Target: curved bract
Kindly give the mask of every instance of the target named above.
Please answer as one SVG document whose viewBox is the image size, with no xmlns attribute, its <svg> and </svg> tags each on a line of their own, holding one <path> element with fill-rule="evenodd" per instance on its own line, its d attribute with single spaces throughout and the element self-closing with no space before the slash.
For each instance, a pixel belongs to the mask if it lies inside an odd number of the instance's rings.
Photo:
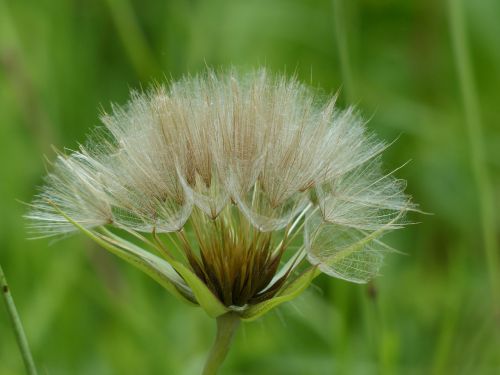
<svg viewBox="0 0 500 375">
<path fill-rule="evenodd" d="M 401 227 L 403 214 L 414 207 L 404 193 L 405 183 L 382 171 L 380 156 L 387 145 L 366 131 L 363 121 L 353 108 L 337 110 L 334 97 L 321 102 L 312 90 L 292 79 L 270 76 L 264 69 L 244 75 L 231 71 L 219 74 L 212 72 L 156 87 L 146 93 L 133 93 L 130 102 L 103 116 L 104 129 L 96 133 L 85 146 L 68 155 L 60 154 L 29 214 L 32 229 L 44 237 L 80 230 L 109 250 L 143 270 L 180 298 L 201 306 L 213 317 L 232 311 L 239 313 L 243 319 L 252 320 L 277 305 L 293 298 L 303 290 L 319 272 L 354 282 L 364 282 L 377 274 L 384 253 L 390 249 L 379 238 L 389 230 Z"/>
</svg>

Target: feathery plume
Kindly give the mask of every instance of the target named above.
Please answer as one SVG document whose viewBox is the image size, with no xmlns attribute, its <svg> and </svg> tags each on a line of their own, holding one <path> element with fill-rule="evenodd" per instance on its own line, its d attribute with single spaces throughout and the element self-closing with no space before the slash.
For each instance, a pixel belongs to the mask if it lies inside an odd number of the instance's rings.
<svg viewBox="0 0 500 375">
<path fill-rule="evenodd" d="M 140 268 L 181 299 L 200 306 L 215 318 L 235 314 L 237 319 L 253 320 L 279 304 L 295 297 L 321 272 L 353 282 L 364 283 L 377 274 L 384 254 L 391 249 L 380 241 L 383 234 L 402 226 L 405 212 L 415 208 L 404 191 L 405 183 L 382 171 L 380 156 L 387 146 L 367 130 L 355 108 L 337 109 L 334 98 L 321 102 L 312 90 L 293 79 L 270 76 L 264 69 L 244 76 L 232 71 L 220 74 L 212 72 L 171 83 L 169 87 L 157 86 L 146 93 L 135 93 L 124 107 L 114 106 L 112 112 L 103 116 L 104 130 L 96 133 L 86 145 L 67 155 L 59 154 L 53 168 L 27 216 L 31 221 L 31 229 L 41 236 L 50 236 L 80 230 L 109 250 Z M 124 231 L 132 235 L 137 241 L 125 240 Z"/>
</svg>

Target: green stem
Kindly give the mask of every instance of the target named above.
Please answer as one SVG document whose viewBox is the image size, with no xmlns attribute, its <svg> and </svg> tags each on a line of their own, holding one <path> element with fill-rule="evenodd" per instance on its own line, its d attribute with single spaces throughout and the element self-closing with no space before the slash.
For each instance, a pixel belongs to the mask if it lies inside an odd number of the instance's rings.
<svg viewBox="0 0 500 375">
<path fill-rule="evenodd" d="M 495 204 L 488 169 L 486 163 L 485 148 L 483 140 L 483 134 L 478 97 L 474 80 L 466 34 L 466 25 L 462 0 L 449 0 L 448 5 L 450 28 L 454 55 L 463 103 L 473 172 L 478 194 L 482 234 L 494 306 L 499 307 L 499 296 L 500 278 L 498 248 L 495 231 Z"/>
<path fill-rule="evenodd" d="M 335 28 L 335 37 L 338 49 L 342 82 L 345 92 L 345 97 L 348 103 L 353 103 L 354 97 L 354 83 L 349 54 L 348 39 L 347 15 L 346 8 L 347 2 L 340 0 L 333 0 L 333 12 Z"/>
<path fill-rule="evenodd" d="M 28 375 L 36 375 L 37 371 L 31 354 L 26 336 L 19 316 L 7 282 L 5 275 L 0 264 L 0 287 L 7 309 L 16 338 Z"/>
<path fill-rule="evenodd" d="M 151 75 L 155 74 L 160 68 L 152 50 L 151 49 L 144 34 L 141 29 L 139 22 L 135 14 L 131 3 L 127 0 L 107 0 L 111 15 L 116 26 L 125 48 L 134 68 L 141 77 L 149 79 Z"/>
<path fill-rule="evenodd" d="M 229 350 L 232 339 L 240 323 L 240 318 L 236 313 L 230 312 L 217 317 L 217 332 L 214 344 L 209 354 L 202 374 L 205 375 L 215 375 L 223 362 Z"/>
</svg>

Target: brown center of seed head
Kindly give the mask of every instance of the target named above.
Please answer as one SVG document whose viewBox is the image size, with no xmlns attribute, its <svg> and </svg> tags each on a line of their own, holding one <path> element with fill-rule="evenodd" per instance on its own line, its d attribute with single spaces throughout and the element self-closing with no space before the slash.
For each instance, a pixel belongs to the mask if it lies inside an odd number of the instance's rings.
<svg viewBox="0 0 500 375">
<path fill-rule="evenodd" d="M 190 264 L 196 274 L 220 300 L 225 306 L 243 306 L 247 304 L 254 304 L 272 298 L 285 283 L 288 272 L 270 286 L 269 285 L 276 273 L 286 246 L 285 239 L 276 247 L 272 232 L 261 232 L 252 226 L 236 207 L 229 205 L 214 220 L 200 212 L 192 214 L 191 221 L 192 234 L 186 236 L 183 242 L 183 247 Z"/>
</svg>

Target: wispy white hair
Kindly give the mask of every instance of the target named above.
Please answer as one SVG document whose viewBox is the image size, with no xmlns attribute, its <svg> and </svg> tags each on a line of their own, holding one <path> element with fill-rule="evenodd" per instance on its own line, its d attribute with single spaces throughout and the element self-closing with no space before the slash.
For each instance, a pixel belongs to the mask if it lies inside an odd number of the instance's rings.
<svg viewBox="0 0 500 375">
<path fill-rule="evenodd" d="M 413 207 L 408 196 L 404 194 L 405 183 L 382 171 L 380 156 L 387 145 L 365 129 L 365 123 L 354 108 L 338 109 L 333 98 L 322 102 L 312 90 L 294 79 L 270 75 L 264 69 L 244 75 L 231 71 L 220 74 L 212 72 L 171 83 L 168 87 L 157 86 L 146 93 L 135 92 L 127 105 L 113 107 L 112 113 L 101 117 L 106 129 L 78 150 L 67 155 L 60 154 L 40 193 L 33 202 L 33 210 L 29 215 L 34 231 L 47 236 L 73 231 L 74 227 L 61 212 L 86 229 L 108 225 L 139 232 L 171 233 L 181 230 L 196 208 L 213 221 L 229 205 L 236 207 L 257 231 L 304 230 L 304 253 L 309 261 L 327 274 L 356 282 L 364 282 L 377 273 L 383 252 L 389 249 L 378 240 L 385 231 L 400 227 L 405 212 Z"/>
</svg>

